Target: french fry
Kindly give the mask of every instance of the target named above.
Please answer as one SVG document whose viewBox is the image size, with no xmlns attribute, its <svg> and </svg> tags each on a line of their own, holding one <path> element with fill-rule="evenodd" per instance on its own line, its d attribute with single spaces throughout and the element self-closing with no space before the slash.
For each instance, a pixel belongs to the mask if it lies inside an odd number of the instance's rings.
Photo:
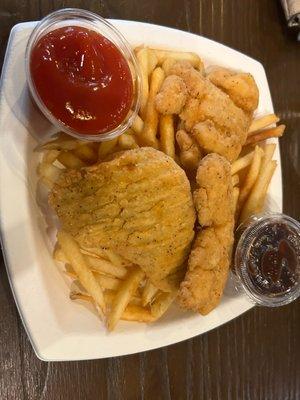
<svg viewBox="0 0 300 400">
<path fill-rule="evenodd" d="M 275 114 L 269 114 L 262 117 L 253 120 L 248 131 L 248 135 L 252 135 L 255 132 L 265 128 L 272 124 L 276 123 L 280 120 L 279 119 Z"/>
<path fill-rule="evenodd" d="M 119 137 L 118 144 L 121 148 L 122 149 L 126 150 L 138 148 L 139 147 L 134 137 L 130 134 L 125 132 L 120 136 Z"/>
<path fill-rule="evenodd" d="M 120 266 L 127 267 L 132 265 L 133 264 L 129 261 L 125 259 L 113 251 L 108 249 L 105 249 L 104 252 L 107 257 L 111 262 L 113 264 L 116 266 Z"/>
<path fill-rule="evenodd" d="M 175 142 L 174 125 L 173 116 L 171 115 L 160 115 L 159 123 L 160 143 L 160 150 L 162 151 L 169 156 L 174 159 L 175 157 Z"/>
<path fill-rule="evenodd" d="M 103 290 L 110 290 L 114 291 L 118 290 L 120 286 L 122 281 L 119 279 L 111 276 L 100 274 L 99 271 L 94 271 L 90 269 L 92 271 L 95 278 L 98 283 Z M 78 279 L 78 276 L 74 270 L 72 266 L 72 265 L 67 263 L 65 266 L 65 271 L 64 271 L 66 275 L 73 279 Z"/>
<path fill-rule="evenodd" d="M 237 174 L 233 175 L 232 176 L 232 185 L 235 186 L 239 184 L 239 175 Z"/>
<path fill-rule="evenodd" d="M 37 146 L 36 150 L 38 151 L 49 150 L 56 150 L 60 151 L 63 150 L 67 151 L 69 150 L 73 150 L 78 146 L 79 142 L 79 141 L 75 139 L 64 133 L 60 133 L 58 137 L 53 140 L 38 146 Z"/>
<path fill-rule="evenodd" d="M 249 170 L 246 176 L 242 186 L 240 189 L 240 192 L 236 211 L 237 215 L 238 215 L 250 192 L 257 179 L 258 175 L 260 171 L 261 164 L 261 160 L 263 155 L 263 150 L 258 146 L 256 146 L 254 151 L 254 155 L 252 159 Z"/>
<path fill-rule="evenodd" d="M 94 148 L 89 144 L 85 143 L 86 144 L 82 144 L 75 149 L 74 150 L 73 152 L 75 156 L 79 157 L 82 161 L 88 163 L 88 164 L 92 164 L 96 162 L 98 158 L 98 156 Z"/>
<path fill-rule="evenodd" d="M 160 292 L 156 297 L 154 301 L 151 306 L 151 312 L 154 321 L 158 319 L 165 313 L 172 303 L 176 297 L 177 296 L 177 292 L 165 293 L 167 292 Z"/>
<path fill-rule="evenodd" d="M 62 230 L 57 233 L 58 242 L 67 258 L 70 262 L 75 272 L 78 277 L 79 281 L 85 289 L 94 299 L 95 303 L 98 307 L 99 313 L 103 319 L 105 312 L 105 304 L 104 299 L 103 292 L 94 275 L 90 270 L 87 265 L 81 252 L 80 251 L 80 247 L 70 234 Z"/>
<path fill-rule="evenodd" d="M 53 259 L 56 261 L 61 262 L 67 264 L 69 261 L 66 257 L 64 253 L 60 247 L 58 246 L 56 246 L 53 252 Z"/>
<path fill-rule="evenodd" d="M 65 267 L 65 271 L 63 271 L 65 274 L 66 275 L 74 280 L 78 279 L 78 277 L 71 266 L 68 264 L 66 264 Z"/>
<path fill-rule="evenodd" d="M 149 49 L 153 51 L 154 51 L 157 57 L 159 66 L 160 65 L 162 65 L 164 61 L 168 58 L 172 58 L 176 60 L 176 61 L 183 60 L 189 61 L 192 65 L 193 67 L 198 68 L 202 63 L 201 59 L 200 58 L 197 54 L 190 52 L 176 51 L 157 49 Z"/>
<path fill-rule="evenodd" d="M 113 302 L 116 295 L 116 291 L 107 289 L 104 293 L 105 303 L 111 306 Z M 137 305 L 142 306 L 142 301 L 141 297 L 137 296 L 138 295 L 133 295 L 130 300 L 129 305 Z"/>
<path fill-rule="evenodd" d="M 46 150 L 43 154 L 42 163 L 46 163 L 51 164 L 56 160 L 60 152 L 59 150 Z"/>
<path fill-rule="evenodd" d="M 98 283 L 102 289 L 118 290 L 119 289 L 122 282 L 120 279 L 110 276 L 97 273 L 96 271 L 94 274 L 94 276 L 95 278 Z"/>
<path fill-rule="evenodd" d="M 276 144 L 274 143 L 269 143 L 271 144 L 266 144 L 264 147 L 264 155 L 262 159 L 261 171 L 265 168 L 266 164 L 271 160 L 272 160 L 272 158 L 276 148 Z"/>
<path fill-rule="evenodd" d="M 144 277 L 144 273 L 141 269 L 137 267 L 133 267 L 128 276 L 127 280 L 122 283 L 117 293 L 113 302 L 112 307 L 107 319 L 108 329 L 112 331 L 121 317 L 129 302 L 131 298 L 135 293 L 141 281 Z"/>
<path fill-rule="evenodd" d="M 144 118 L 146 111 L 146 106 L 148 98 L 149 92 L 148 71 L 149 71 L 148 50 L 148 48 L 140 48 L 142 49 L 138 50 L 136 54 L 137 60 L 139 64 L 141 72 L 142 89 L 141 98 L 141 106 L 140 111 L 142 118 Z"/>
<path fill-rule="evenodd" d="M 93 272 L 97 272 L 103 274 L 107 274 L 117 278 L 124 279 L 127 273 L 127 269 L 121 265 L 115 265 L 109 261 L 103 258 L 93 255 L 89 254 L 85 254 L 81 249 L 85 260 Z M 66 264 L 70 262 L 65 255 L 60 247 L 56 247 L 54 251 L 53 256 L 54 260 L 65 263 Z"/>
<path fill-rule="evenodd" d="M 124 311 L 123 312 L 120 319 L 123 320 L 130 321 L 143 322 L 148 323 L 153 321 L 153 317 L 150 311 L 149 310 L 144 308 L 137 304 L 128 304 Z M 93 301 L 92 297 L 87 294 L 74 291 L 70 293 L 70 299 L 73 300 L 81 300 L 93 303 Z M 106 293 L 105 295 L 106 299 L 108 297 Z"/>
<path fill-rule="evenodd" d="M 277 165 L 276 161 L 269 161 L 266 165 L 263 171 L 260 172 L 256 181 L 242 209 L 240 217 L 240 223 L 246 220 L 251 214 L 259 213 L 262 209 L 267 191 L 269 185 Z"/>
<path fill-rule="evenodd" d="M 93 303 L 93 298 L 89 295 L 88 294 L 76 291 L 71 291 L 69 296 L 71 300 L 82 300 Z"/>
<path fill-rule="evenodd" d="M 173 66 L 176 63 L 176 59 L 169 57 L 165 59 L 162 64 L 162 68 L 164 71 L 166 76 L 168 76 L 170 73 L 170 71 Z"/>
<path fill-rule="evenodd" d="M 249 166 L 250 165 L 254 155 L 254 151 L 253 151 L 234 161 L 231 165 L 231 174 L 233 175 L 240 171 L 241 170 Z"/>
<path fill-rule="evenodd" d="M 132 321 L 148 323 L 153 321 L 153 317 L 150 311 L 149 310 L 137 305 L 132 304 L 128 304 L 128 305 L 123 312 L 121 316 L 121 320 Z"/>
<path fill-rule="evenodd" d="M 153 71 L 157 65 L 158 61 L 157 55 L 156 54 L 154 50 L 148 49 L 148 75 L 150 75 Z"/>
<path fill-rule="evenodd" d="M 78 169 L 82 168 L 83 167 L 87 165 L 79 158 L 72 153 L 74 152 L 68 151 L 61 151 L 57 159 L 61 164 L 67 168 Z"/>
<path fill-rule="evenodd" d="M 142 304 L 143 306 L 147 306 L 150 303 L 157 292 L 158 290 L 151 282 L 149 279 L 147 280 L 142 292 Z"/>
<path fill-rule="evenodd" d="M 159 91 L 164 79 L 164 73 L 162 69 L 158 67 L 152 72 L 150 80 L 150 87 L 148 100 L 145 113 L 144 126 L 142 133 L 140 136 L 140 140 L 143 145 L 154 147 L 154 148 L 158 148 L 158 140 L 156 136 L 157 135 L 158 119 L 158 113 L 155 107 L 154 101 L 156 95 Z"/>
<path fill-rule="evenodd" d="M 285 125 L 281 124 L 283 125 L 280 125 L 275 128 L 268 129 L 260 131 L 248 137 L 245 144 L 246 145 L 254 144 L 261 141 L 265 140 L 269 138 L 280 137 L 283 135 L 285 129 Z"/>
<path fill-rule="evenodd" d="M 86 247 L 81 245 L 80 252 L 81 250 L 82 254 L 88 255 L 94 257 L 102 258 L 108 260 L 107 253 L 106 255 L 106 250 L 101 248 L 102 247 Z"/>
<path fill-rule="evenodd" d="M 98 160 L 102 160 L 103 159 L 109 154 L 113 151 L 118 142 L 118 138 L 115 138 L 108 141 L 102 142 L 101 142 L 98 149 Z"/>
<path fill-rule="evenodd" d="M 131 127 L 132 127 L 133 131 L 138 135 L 140 135 L 142 133 L 144 125 L 144 123 L 142 119 L 139 115 L 137 115 L 134 120 Z"/>
<path fill-rule="evenodd" d="M 45 185 L 51 188 L 53 185 L 57 180 L 62 172 L 62 169 L 61 169 L 57 167 L 52 164 L 41 162 L 38 166 L 38 171 L 37 171 L 43 183 L 47 184 Z"/>
<path fill-rule="evenodd" d="M 201 156 L 200 150 L 198 146 L 194 141 L 192 137 L 184 130 L 179 130 L 176 134 L 176 140 L 178 144 L 180 151 L 180 161 L 183 167 L 188 170 L 193 170 L 198 167 Z"/>
<path fill-rule="evenodd" d="M 93 257 L 88 255 L 85 255 L 84 257 L 86 261 L 92 270 L 99 273 L 111 275 L 118 278 L 122 279 L 126 277 L 127 273 L 127 271 L 125 267 L 117 265 L 112 264 L 111 262 L 97 257 Z"/>
<path fill-rule="evenodd" d="M 233 190 L 233 212 L 235 216 L 236 213 L 237 206 L 240 190 L 238 187 L 234 187 Z"/>
</svg>

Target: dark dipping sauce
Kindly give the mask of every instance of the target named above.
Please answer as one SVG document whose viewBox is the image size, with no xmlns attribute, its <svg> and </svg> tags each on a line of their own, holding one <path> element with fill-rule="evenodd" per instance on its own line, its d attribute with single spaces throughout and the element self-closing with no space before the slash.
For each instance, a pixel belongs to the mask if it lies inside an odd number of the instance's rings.
<svg viewBox="0 0 300 400">
<path fill-rule="evenodd" d="M 36 90 L 40 98 L 50 113 L 61 122 L 80 134 L 92 135 L 105 133 L 114 129 L 120 125 L 126 117 L 130 109 L 133 98 L 133 81 L 128 62 L 117 47 L 113 43 L 98 32 L 78 26 L 66 26 L 52 31 L 42 36 L 32 50 L 30 62 L 30 72 Z"/>
<path fill-rule="evenodd" d="M 258 236 L 252 242 L 249 252 L 248 265 L 249 277 L 251 282 L 258 292 L 267 296 L 275 296 L 284 294 L 289 292 L 299 283 L 300 247 L 299 234 L 293 230 L 284 222 L 273 222 L 266 226 L 260 231 Z"/>
</svg>

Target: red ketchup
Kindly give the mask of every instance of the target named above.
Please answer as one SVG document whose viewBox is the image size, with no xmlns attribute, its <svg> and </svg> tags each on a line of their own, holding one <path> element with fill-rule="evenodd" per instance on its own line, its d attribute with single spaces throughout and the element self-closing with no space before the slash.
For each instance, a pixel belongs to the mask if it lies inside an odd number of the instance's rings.
<svg viewBox="0 0 300 400">
<path fill-rule="evenodd" d="M 43 36 L 37 43 L 31 52 L 30 67 L 31 76 L 37 92 L 45 106 L 53 115 L 57 119 L 78 133 L 90 135 L 105 133 L 117 127 L 126 117 L 131 107 L 133 96 L 133 81 L 128 62 L 115 45 L 102 35 L 92 30 L 77 26 L 67 26 L 52 31 Z"/>
</svg>

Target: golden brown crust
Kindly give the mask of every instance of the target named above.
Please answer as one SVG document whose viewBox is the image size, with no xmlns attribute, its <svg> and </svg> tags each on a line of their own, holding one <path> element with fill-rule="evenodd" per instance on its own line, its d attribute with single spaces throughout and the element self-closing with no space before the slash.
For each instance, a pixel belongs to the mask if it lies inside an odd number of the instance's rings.
<svg viewBox="0 0 300 400">
<path fill-rule="evenodd" d="M 170 75 L 166 79 L 166 86 L 156 97 L 157 106 L 161 113 L 172 112 L 178 114 L 188 132 L 192 132 L 200 149 L 207 154 L 212 152 L 217 153 L 232 161 L 238 157 L 245 142 L 251 121 L 252 114 L 258 103 L 258 91 L 255 81 L 250 74 L 236 73 L 220 68 L 211 72 L 206 78 L 187 61 L 178 61 L 168 69 Z M 179 85 L 175 83 L 175 76 L 179 77 L 180 83 L 185 85 L 184 95 L 185 101 L 179 101 Z"/>
<path fill-rule="evenodd" d="M 156 96 L 155 101 L 155 106 L 158 112 L 162 114 L 179 114 L 183 108 L 186 102 L 187 98 L 187 89 L 185 84 L 183 80 L 178 76 L 174 75 L 169 75 L 164 81 L 161 88 L 160 93 Z"/>
<path fill-rule="evenodd" d="M 188 269 L 184 280 L 181 284 L 178 298 L 180 305 L 184 308 L 196 311 L 204 315 L 208 313 L 217 306 L 222 295 L 227 278 L 229 266 L 230 255 L 233 239 L 233 208 L 232 187 L 230 169 L 230 164 L 222 157 L 216 154 L 210 154 L 203 158 L 200 163 L 197 173 L 197 181 L 198 187 L 194 193 L 194 201 L 196 209 L 198 213 L 198 220 L 203 228 L 198 232 L 191 251 L 188 262 Z"/>
<path fill-rule="evenodd" d="M 236 106 L 242 109 L 248 113 L 252 113 L 258 107 L 259 93 L 258 88 L 254 79 L 252 75 L 248 73 L 235 73 L 227 69 L 218 67 L 213 69 L 206 77 L 215 85 L 227 93 Z"/>
<path fill-rule="evenodd" d="M 194 235 L 194 227 L 195 215 L 189 183 L 184 171 L 169 157 L 163 153 L 151 148 L 142 148 L 116 154 L 106 161 L 92 167 L 88 167 L 78 171 L 71 170 L 63 173 L 50 194 L 50 203 L 56 211 L 64 229 L 73 234 L 79 243 L 87 247 L 101 246 L 109 248 L 133 263 L 138 264 L 156 285 L 168 290 L 169 286 L 165 278 L 179 268 L 189 255 L 190 245 Z"/>
</svg>

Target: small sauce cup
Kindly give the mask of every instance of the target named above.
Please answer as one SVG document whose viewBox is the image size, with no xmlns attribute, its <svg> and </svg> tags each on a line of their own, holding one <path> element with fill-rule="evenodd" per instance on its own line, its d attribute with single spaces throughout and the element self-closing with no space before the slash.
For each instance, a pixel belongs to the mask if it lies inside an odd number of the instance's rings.
<svg viewBox="0 0 300 400">
<path fill-rule="evenodd" d="M 256 303 L 264 306 L 273 307 L 281 306 L 290 303 L 299 297 L 300 293 L 300 226 L 299 222 L 284 214 L 272 213 L 268 213 L 259 215 L 252 216 L 237 229 L 237 237 L 235 249 L 234 264 L 234 272 L 240 284 L 250 299 Z"/>
<path fill-rule="evenodd" d="M 96 14 L 85 10 L 68 8 L 53 12 L 40 21 L 33 31 L 28 42 L 25 59 L 27 80 L 32 97 L 41 111 L 51 123 L 61 131 L 63 131 L 78 139 L 90 141 L 105 141 L 110 140 L 124 133 L 130 126 L 134 120 L 138 112 L 140 106 L 141 86 L 141 74 L 134 54 L 126 40 L 118 30 L 106 20 Z M 45 104 L 40 95 L 36 87 L 31 70 L 31 58 L 35 47 L 43 37 L 51 32 L 67 26 L 72 27 L 77 26 L 98 33 L 111 42 L 116 47 L 127 62 L 130 69 L 130 76 L 132 77 L 133 87 L 132 103 L 129 111 L 118 125 L 107 131 L 87 133 L 82 131 L 76 130 L 54 115 Z"/>
</svg>

